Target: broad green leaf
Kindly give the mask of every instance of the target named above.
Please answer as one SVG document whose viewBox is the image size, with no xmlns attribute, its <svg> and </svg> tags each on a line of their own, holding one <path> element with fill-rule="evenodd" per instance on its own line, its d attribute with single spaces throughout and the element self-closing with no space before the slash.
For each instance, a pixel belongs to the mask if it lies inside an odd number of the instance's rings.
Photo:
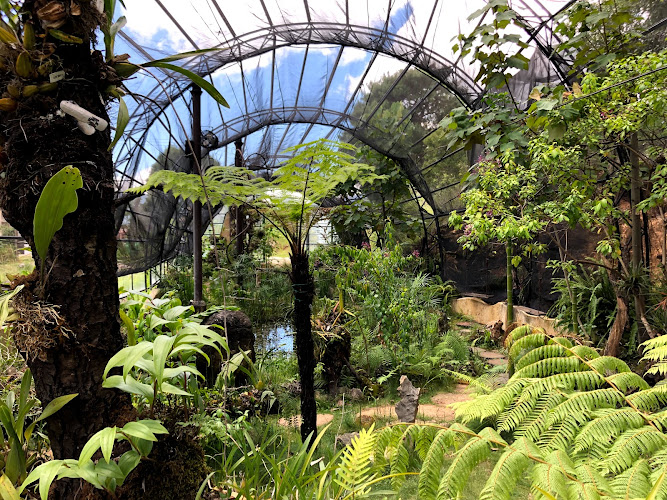
<svg viewBox="0 0 667 500">
<path fill-rule="evenodd" d="M 112 150 L 113 148 L 122 136 L 127 125 L 129 123 L 130 117 L 128 109 L 122 97 L 118 98 L 119 105 L 115 130 L 114 137 L 108 149 Z"/>
<path fill-rule="evenodd" d="M 209 82 L 195 73 L 179 66 L 159 61 L 152 61 L 141 65 L 144 67 L 157 67 L 167 69 L 181 74 L 185 76 L 208 93 L 220 104 L 225 107 L 229 108 L 228 103 L 215 87 Z"/>
<path fill-rule="evenodd" d="M 194 311 L 193 306 L 175 306 L 165 311 L 163 315 L 164 319 L 171 321 L 175 321 L 179 319 L 183 314 L 189 311 Z"/>
<path fill-rule="evenodd" d="M 82 450 L 79 457 L 78 461 L 78 465 L 81 466 L 91 459 L 95 452 L 100 448 L 101 438 L 107 428 L 101 430 L 96 433 L 87 441 Z"/>
<path fill-rule="evenodd" d="M 108 463 L 110 462 L 116 437 L 117 428 L 115 427 L 108 427 L 100 431 L 100 447 L 105 461 Z"/>
<path fill-rule="evenodd" d="M 157 381 L 158 386 L 161 386 L 164 378 L 164 372 L 166 361 L 173 346 L 175 339 L 174 337 L 170 337 L 166 335 L 158 335 L 153 344 L 153 357 L 154 375 Z"/>
<path fill-rule="evenodd" d="M 0 500 L 21 500 L 18 491 L 14 487 L 12 483 L 4 473 L 0 478 Z"/>
<path fill-rule="evenodd" d="M 157 439 L 153 432 L 145 425 L 139 422 L 128 422 L 121 430 L 121 432 L 130 436 L 136 437 L 142 439 L 155 442 Z"/>
<path fill-rule="evenodd" d="M 61 472 L 61 467 L 62 469 L 65 461 L 59 460 L 52 460 L 37 467 L 31 472 L 19 488 L 19 493 L 22 493 L 27 486 L 39 479 L 39 492 L 41 500 L 47 500 L 49 490 L 56 476 Z"/>
<path fill-rule="evenodd" d="M 121 320 L 127 331 L 127 335 L 128 345 L 131 347 L 136 345 L 136 330 L 132 321 L 122 309 L 119 312 Z"/>
<path fill-rule="evenodd" d="M 122 471 L 126 477 L 139 463 L 141 458 L 138 452 L 132 449 L 126 452 L 119 458 L 118 465 Z"/>
<path fill-rule="evenodd" d="M 147 419 L 136 421 L 142 425 L 149 429 L 149 430 L 155 434 L 169 434 L 168 430 L 157 420 Z"/>
<path fill-rule="evenodd" d="M 145 397 L 147 400 L 152 401 L 154 396 L 153 389 L 150 385 L 139 382 L 135 380 L 131 377 L 127 377 L 126 381 L 124 381 L 122 376 L 118 375 L 110 376 L 104 381 L 102 386 L 105 388 L 114 388 L 133 394 L 139 395 Z"/>
<path fill-rule="evenodd" d="M 83 182 L 79 169 L 70 165 L 63 168 L 48 181 L 41 194 L 36 206 L 33 223 L 34 239 L 35 247 L 43 266 L 47 255 L 48 248 L 55 234 L 63 225 L 63 220 L 66 215 L 75 211 L 78 206 L 78 201 L 76 190 L 83 187 Z"/>
<path fill-rule="evenodd" d="M 188 397 L 192 397 L 193 395 L 173 385 L 166 382 L 163 382 L 160 387 L 163 392 L 170 394 L 179 395 Z"/>
<path fill-rule="evenodd" d="M 41 415 L 37 418 L 35 422 L 38 422 L 43 420 L 54 414 L 73 399 L 79 395 L 77 394 L 71 394 L 58 397 L 51 401 L 45 408 Z"/>
<path fill-rule="evenodd" d="M 153 344 L 149 342 L 144 341 L 132 347 L 132 349 L 128 351 L 125 361 L 123 365 L 123 379 L 125 380 L 129 373 L 139 360 L 143 358 L 145 354 L 146 354 L 153 349 Z"/>
</svg>

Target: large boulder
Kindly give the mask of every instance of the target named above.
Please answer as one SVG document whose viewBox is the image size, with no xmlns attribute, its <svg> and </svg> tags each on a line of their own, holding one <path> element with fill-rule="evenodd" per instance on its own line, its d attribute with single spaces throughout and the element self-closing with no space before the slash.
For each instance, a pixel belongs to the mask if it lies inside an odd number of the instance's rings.
<svg viewBox="0 0 667 500">
<path fill-rule="evenodd" d="M 249 351 L 248 356 L 254 363 L 255 359 L 255 338 L 249 317 L 243 312 L 236 310 L 224 310 L 213 313 L 201 323 L 208 326 L 213 325 L 220 335 L 225 336 L 224 328 L 226 324 L 228 342 L 231 356 L 241 351 Z M 205 375 L 207 387 L 213 386 L 217 377 L 221 370 L 223 359 L 219 353 L 211 347 L 207 346 L 202 349 L 210 357 L 210 364 L 202 357 L 198 357 L 196 365 L 198 370 Z M 247 375 L 238 371 L 235 378 L 235 382 L 237 386 L 248 384 Z"/>
</svg>

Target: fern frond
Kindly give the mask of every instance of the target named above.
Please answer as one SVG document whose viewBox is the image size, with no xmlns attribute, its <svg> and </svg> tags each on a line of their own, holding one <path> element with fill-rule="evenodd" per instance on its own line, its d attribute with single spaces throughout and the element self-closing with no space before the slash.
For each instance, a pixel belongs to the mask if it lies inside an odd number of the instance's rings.
<svg viewBox="0 0 667 500">
<path fill-rule="evenodd" d="M 588 364 L 592 369 L 604 375 L 609 375 L 615 373 L 631 372 L 630 369 L 626 363 L 618 358 L 610 356 L 601 356 L 589 361 Z"/>
<path fill-rule="evenodd" d="M 520 436 L 524 436 L 530 439 L 534 442 L 538 441 L 541 435 L 545 432 L 546 428 L 547 416 L 551 410 L 565 400 L 566 396 L 560 391 L 555 391 L 541 395 L 536 404 L 535 409 L 515 431 L 515 435 Z"/>
<path fill-rule="evenodd" d="M 600 498 L 600 494 L 608 495 L 614 497 L 609 482 L 598 470 L 588 463 L 580 463 L 575 466 L 576 472 L 576 476 L 580 482 L 578 483 L 571 483 L 571 487 L 578 491 L 581 498 Z"/>
<path fill-rule="evenodd" d="M 562 450 L 557 450 L 550 453 L 543 458 L 546 463 L 538 464 L 534 467 L 531 475 L 532 481 L 532 492 L 536 499 L 547 498 L 542 492 L 552 495 L 553 497 L 565 499 L 569 498 L 567 485 L 568 483 L 566 474 L 572 476 L 576 473 L 574 464 L 569 456 Z"/>
<path fill-rule="evenodd" d="M 434 441 L 436 436 L 441 429 L 437 427 L 428 425 L 429 426 L 421 426 L 415 440 L 415 449 L 420 459 L 423 463 L 427 456 L 432 444 Z"/>
<path fill-rule="evenodd" d="M 520 356 L 523 351 L 531 351 L 538 347 L 543 346 L 547 343 L 548 339 L 547 335 L 542 332 L 537 332 L 522 337 L 512 343 L 508 351 L 508 358 L 512 359 L 515 364 L 520 360 Z"/>
<path fill-rule="evenodd" d="M 639 498 L 646 498 L 648 495 L 652 486 L 650 479 L 651 470 L 646 460 L 639 460 L 629 469 L 615 478 L 611 483 L 611 487 L 615 498 L 629 500 Z"/>
<path fill-rule="evenodd" d="M 577 358 L 564 356 L 560 357 L 542 359 L 519 370 L 514 373 L 514 378 L 543 378 L 552 375 L 562 373 L 568 373 L 579 372 L 588 368 Z"/>
<path fill-rule="evenodd" d="M 440 482 L 437 495 L 437 499 L 445 499 L 456 497 L 462 490 L 465 485 L 472 470 L 480 463 L 488 458 L 491 452 L 491 448 L 497 446 L 496 442 L 506 444 L 502 437 L 492 428 L 486 427 L 475 436 L 470 439 L 456 454 L 450 466 Z"/>
<path fill-rule="evenodd" d="M 637 390 L 641 391 L 651 388 L 645 380 L 634 372 L 628 371 L 630 372 L 625 372 L 617 373 L 607 376 L 607 380 L 620 390 L 625 393 L 633 392 Z"/>
<path fill-rule="evenodd" d="M 591 360 L 600 357 L 600 354 L 594 349 L 588 346 L 581 345 L 577 345 L 570 349 L 571 353 L 585 360 Z"/>
<path fill-rule="evenodd" d="M 584 452 L 599 447 L 606 452 L 613 441 L 624 432 L 629 429 L 635 429 L 643 426 L 645 422 L 644 418 L 632 408 L 622 408 L 618 409 L 604 409 L 594 412 L 593 419 L 584 426 L 576 437 L 573 444 L 573 448 L 575 452 Z"/>
<path fill-rule="evenodd" d="M 515 361 L 515 368 L 519 370 L 538 361 L 549 358 L 559 357 L 563 357 L 567 356 L 567 351 L 564 347 L 557 344 L 546 344 L 533 349 Z"/>
<path fill-rule="evenodd" d="M 566 418 L 556 421 L 552 421 L 552 414 L 548 415 L 546 429 L 539 438 L 538 442 L 539 448 L 549 451 L 560 449 L 567 449 L 577 434 L 582 425 L 586 424 L 590 418 L 590 412 L 584 411 L 579 413 L 574 413 Z"/>
<path fill-rule="evenodd" d="M 644 426 L 638 429 L 630 429 L 621 434 L 614 443 L 606 458 L 602 464 L 605 469 L 614 474 L 618 474 L 630 468 L 633 464 L 640 456 L 652 454 L 667 445 L 667 436 L 661 432 L 649 426 Z"/>
<path fill-rule="evenodd" d="M 537 333 L 541 333 L 546 334 L 544 329 L 537 327 L 533 327 L 529 325 L 523 325 L 518 327 L 513 330 L 506 336 L 505 343 L 505 347 L 508 349 L 517 341 L 525 336 Z"/>
<path fill-rule="evenodd" d="M 526 387 L 521 397 L 523 399 L 538 397 L 545 393 L 560 389 L 564 391 L 570 391 L 574 390 L 581 391 L 586 391 L 596 389 L 602 387 L 606 381 L 599 373 L 592 371 L 583 371 L 580 372 L 557 374 L 546 378 L 534 380 L 531 384 Z"/>
<path fill-rule="evenodd" d="M 591 412 L 601 408 L 612 408 L 624 402 L 622 395 L 616 389 L 598 389 L 590 391 L 574 393 L 551 411 L 547 419 L 548 424 L 560 422 L 567 418 L 575 416 L 587 411 Z"/>
<path fill-rule="evenodd" d="M 512 432 L 524 422 L 534 411 L 537 404 L 538 400 L 534 399 L 528 399 L 523 401 L 520 400 L 515 402 L 511 407 L 500 415 L 499 416 L 496 421 L 496 425 L 499 432 Z"/>
<path fill-rule="evenodd" d="M 448 429 L 442 429 L 437 432 L 427 453 L 423 461 L 422 468 L 419 477 L 418 487 L 419 497 L 425 500 L 435 500 L 437 496 L 440 483 L 441 473 L 445 462 L 447 450 L 462 439 L 467 437 L 466 433 L 473 433 L 466 427 L 455 423 Z"/>
<path fill-rule="evenodd" d="M 419 433 L 419 426 L 413 425 L 409 425 L 402 434 L 396 444 L 390 459 L 390 473 L 395 476 L 391 478 L 392 488 L 398 492 L 405 481 L 405 474 L 408 468 L 410 457 L 410 451 L 407 447 L 412 447 Z"/>
<path fill-rule="evenodd" d="M 508 500 L 515 497 L 515 488 L 518 481 L 533 462 L 535 458 L 541 458 L 541 453 L 534 443 L 524 438 L 520 438 L 511 445 L 507 447 L 496 464 L 479 497 L 482 500 L 493 500 L 497 499 Z"/>
<path fill-rule="evenodd" d="M 373 430 L 374 426 L 372 424 L 369 429 L 362 429 L 357 437 L 353 438 L 350 446 L 346 447 L 341 456 L 339 465 L 336 469 L 334 481 L 346 491 L 361 495 L 366 494 L 369 488 L 367 484 L 375 475 L 371 474 L 372 466 L 371 459 L 372 457 L 376 436 Z"/>
<path fill-rule="evenodd" d="M 512 404 L 513 400 L 531 383 L 531 379 L 518 379 L 512 378 L 505 386 L 487 395 L 483 395 L 456 406 L 456 416 L 464 422 L 480 421 L 497 416 Z"/>
<path fill-rule="evenodd" d="M 571 339 L 564 337 L 552 337 L 549 342 L 552 344 L 557 344 L 569 349 L 573 347 L 574 345 Z"/>
<path fill-rule="evenodd" d="M 652 388 L 627 396 L 628 401 L 629 401 L 642 411 L 649 412 L 656 411 L 667 405 L 667 386 L 663 385 L 659 385 Z"/>
</svg>

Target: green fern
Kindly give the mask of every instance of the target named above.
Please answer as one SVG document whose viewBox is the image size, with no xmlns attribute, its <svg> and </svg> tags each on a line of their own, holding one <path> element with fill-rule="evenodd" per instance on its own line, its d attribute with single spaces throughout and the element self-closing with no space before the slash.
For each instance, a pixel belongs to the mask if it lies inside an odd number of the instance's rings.
<svg viewBox="0 0 667 500">
<path fill-rule="evenodd" d="M 414 445 L 422 462 L 418 487 L 419 499 L 454 499 L 465 489 L 472 470 L 495 454 L 500 456 L 480 495 L 484 499 L 501 499 L 514 498 L 517 482 L 523 478 L 530 478 L 532 497 L 537 499 L 640 498 L 667 498 L 667 433 L 667 382 L 652 387 L 621 360 L 600 354 L 574 337 L 555 337 L 530 327 L 519 327 L 508 335 L 506 346 L 516 371 L 505 386 L 466 402 L 455 405 L 458 419 L 467 425 L 455 424 L 448 428 L 421 427 L 411 433 L 407 429 L 383 431 L 376 445 L 376 451 L 382 450 L 393 470 L 402 471 L 406 468 L 409 449 L 406 443 Z M 661 337 L 644 344 L 645 360 L 655 364 L 651 373 L 661 373 L 661 363 L 667 364 L 667 338 Z"/>
</svg>

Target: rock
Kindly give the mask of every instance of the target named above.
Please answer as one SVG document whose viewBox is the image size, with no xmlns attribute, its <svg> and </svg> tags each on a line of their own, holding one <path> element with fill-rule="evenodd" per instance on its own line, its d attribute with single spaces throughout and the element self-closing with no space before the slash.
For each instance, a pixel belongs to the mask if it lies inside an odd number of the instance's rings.
<svg viewBox="0 0 667 500">
<path fill-rule="evenodd" d="M 365 415 L 361 414 L 363 415 L 358 415 L 355 420 L 355 423 L 360 427 L 365 429 L 369 429 L 375 422 L 375 418 L 369 415 Z"/>
<path fill-rule="evenodd" d="M 240 311 L 223 310 L 214 313 L 204 320 L 202 324 L 208 326 L 214 326 L 220 335 L 225 336 L 224 327 L 226 321 L 228 343 L 231 356 L 241 351 L 249 351 L 248 357 L 255 362 L 255 351 L 254 347 L 255 337 L 252 328 L 252 323 L 246 314 Z M 196 367 L 206 378 L 206 383 L 209 387 L 213 386 L 222 366 L 222 357 L 213 347 L 206 346 L 202 349 L 209 357 L 211 363 L 207 365 L 206 361 L 202 356 L 197 356 Z M 236 385 L 246 385 L 248 376 L 237 370 L 235 381 Z"/>
<path fill-rule="evenodd" d="M 349 398 L 353 401 L 360 401 L 364 399 L 364 394 L 362 390 L 358 388 L 353 388 L 349 390 Z"/>
<path fill-rule="evenodd" d="M 398 391 L 401 399 L 396 405 L 395 409 L 397 416 L 401 422 L 414 423 L 418 412 L 420 388 L 415 388 L 406 375 L 401 375 Z"/>
<path fill-rule="evenodd" d="M 336 444 L 340 443 L 344 446 L 349 446 L 354 438 L 360 435 L 359 434 L 358 432 L 350 432 L 352 433 L 347 433 L 339 435 L 336 436 L 336 441 L 335 439 Z"/>
</svg>

